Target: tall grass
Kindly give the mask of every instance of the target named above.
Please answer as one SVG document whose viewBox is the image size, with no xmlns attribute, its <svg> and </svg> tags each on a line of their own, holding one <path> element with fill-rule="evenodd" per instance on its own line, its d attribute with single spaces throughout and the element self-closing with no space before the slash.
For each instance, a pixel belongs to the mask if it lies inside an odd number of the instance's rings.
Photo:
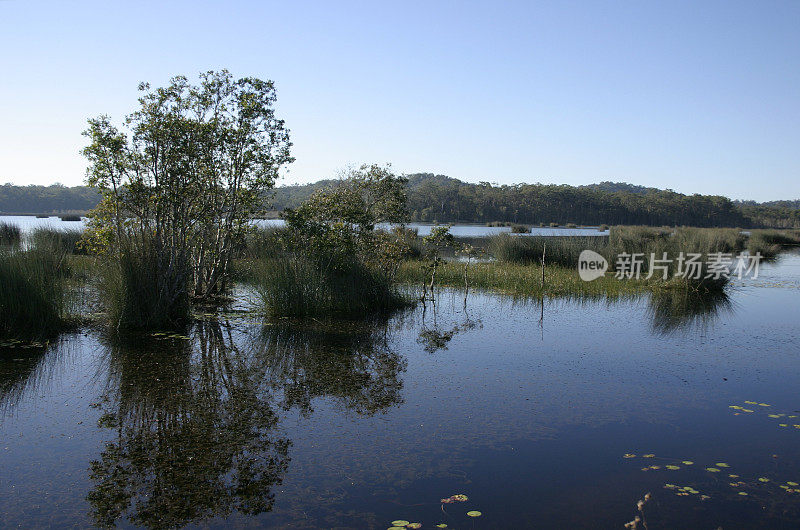
<svg viewBox="0 0 800 530">
<path fill-rule="evenodd" d="M 139 330 L 178 329 L 190 319 L 191 307 L 189 293 L 190 274 L 186 261 L 175 257 L 156 243 L 149 242 L 122 251 L 117 261 L 107 264 L 100 286 L 101 294 L 113 326 L 119 330 Z"/>
<path fill-rule="evenodd" d="M 800 245 L 800 231 L 794 230 L 789 231 L 767 230 L 752 230 L 747 242 L 747 248 L 750 253 L 754 255 L 758 253 L 764 258 L 770 260 L 775 258 L 784 248 L 792 246 Z"/>
<path fill-rule="evenodd" d="M 76 229 L 61 230 L 53 228 L 40 227 L 35 229 L 29 237 L 28 241 L 31 248 L 45 252 L 61 253 L 81 255 L 87 254 L 85 249 L 79 244 L 83 236 L 83 231 Z"/>
<path fill-rule="evenodd" d="M 20 243 L 22 238 L 21 234 L 21 230 L 18 226 L 4 222 L 0 222 L 0 246 L 18 246 Z"/>
<path fill-rule="evenodd" d="M 66 290 L 63 274 L 59 274 L 64 264 L 55 255 L 41 252 L 0 251 L 0 337 L 4 339 L 37 340 L 46 338 L 56 333 L 65 324 Z"/>
<path fill-rule="evenodd" d="M 608 238 L 603 236 L 563 237 L 533 236 L 527 237 L 511 236 L 506 233 L 489 237 L 488 249 L 490 254 L 500 261 L 521 264 L 539 264 L 544 253 L 546 263 L 568 267 L 577 267 L 579 254 L 584 250 L 589 249 L 600 252 L 608 247 Z"/>
<path fill-rule="evenodd" d="M 299 317 L 324 316 L 363 316 L 393 310 L 404 306 L 407 302 L 394 287 L 386 275 L 355 260 L 344 263 L 338 263 L 335 267 L 325 266 L 317 260 L 299 255 L 286 255 L 262 262 L 255 273 L 256 285 L 263 311 L 272 316 Z"/>
</svg>

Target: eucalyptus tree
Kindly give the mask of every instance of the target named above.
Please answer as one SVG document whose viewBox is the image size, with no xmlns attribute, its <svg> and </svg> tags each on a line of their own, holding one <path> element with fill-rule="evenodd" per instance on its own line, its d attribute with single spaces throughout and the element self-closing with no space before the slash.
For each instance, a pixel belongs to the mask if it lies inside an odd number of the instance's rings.
<svg viewBox="0 0 800 530">
<path fill-rule="evenodd" d="M 127 117 L 122 128 L 116 127 L 107 115 L 91 119 L 85 134 L 90 143 L 82 152 L 89 162 L 87 183 L 101 192 L 102 200 L 90 216 L 87 244 L 98 251 L 119 255 L 143 248 L 156 248 L 169 269 L 185 267 L 193 296 L 206 299 L 224 292 L 235 247 L 249 227 L 251 219 L 262 210 L 265 193 L 273 187 L 282 167 L 291 162 L 289 131 L 275 113 L 276 92 L 273 82 L 250 77 L 235 79 L 227 70 L 204 72 L 195 86 L 184 76 L 174 77 L 167 86 L 153 89 L 148 83 L 141 83 L 138 108 Z"/>
</svg>

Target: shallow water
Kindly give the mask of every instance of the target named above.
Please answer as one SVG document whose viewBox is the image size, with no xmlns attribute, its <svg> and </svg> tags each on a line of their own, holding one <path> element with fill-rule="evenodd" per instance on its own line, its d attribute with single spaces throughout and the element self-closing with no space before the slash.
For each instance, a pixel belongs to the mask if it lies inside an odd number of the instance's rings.
<svg viewBox="0 0 800 530">
<path fill-rule="evenodd" d="M 481 293 L 470 295 L 466 308 L 460 291 L 443 291 L 437 302 L 382 321 L 330 326 L 315 322 L 263 326 L 243 311 L 206 316 L 184 336 L 154 337 L 125 346 L 91 330 L 68 335 L 45 351 L 3 350 L 0 368 L 0 526 L 249 526 L 386 528 L 396 519 L 455 528 L 619 528 L 637 514 L 636 502 L 650 491 L 653 497 L 644 508 L 649 528 L 797 528 L 800 523 L 800 493 L 786 493 L 787 481 L 800 483 L 800 416 L 800 352 L 797 316 L 800 312 L 800 256 L 788 254 L 776 264 L 762 266 L 760 279 L 737 283 L 727 299 L 696 301 L 677 297 L 613 302 L 551 300 L 541 304 Z M 440 499 L 463 493 L 468 501 L 442 504 Z M 699 492 L 681 495 L 665 483 Z M 472 509 L 483 513 L 478 519 L 465 516 Z"/>
</svg>

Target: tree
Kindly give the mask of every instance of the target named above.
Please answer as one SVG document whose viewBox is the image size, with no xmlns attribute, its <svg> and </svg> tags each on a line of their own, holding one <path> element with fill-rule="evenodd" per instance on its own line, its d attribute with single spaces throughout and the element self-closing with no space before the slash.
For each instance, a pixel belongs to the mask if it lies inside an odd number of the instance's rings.
<svg viewBox="0 0 800 530">
<path fill-rule="evenodd" d="M 192 294 L 200 299 L 222 294 L 227 286 L 229 268 L 236 245 L 250 227 L 250 220 L 262 209 L 264 193 L 273 187 L 281 167 L 291 162 L 289 132 L 273 110 L 276 95 L 273 82 L 250 77 L 236 79 L 226 70 L 201 74 L 199 85 L 191 85 L 183 75 L 173 78 L 167 87 L 152 89 L 148 83 L 140 84 L 139 108 L 126 118 L 124 130 L 116 128 L 106 115 L 91 120 L 85 134 L 91 143 L 82 151 L 89 161 L 88 184 L 101 192 L 101 204 L 91 213 L 87 240 L 94 249 L 118 255 L 138 251 L 142 248 L 155 248 L 171 269 L 185 266 L 189 271 Z"/>
</svg>

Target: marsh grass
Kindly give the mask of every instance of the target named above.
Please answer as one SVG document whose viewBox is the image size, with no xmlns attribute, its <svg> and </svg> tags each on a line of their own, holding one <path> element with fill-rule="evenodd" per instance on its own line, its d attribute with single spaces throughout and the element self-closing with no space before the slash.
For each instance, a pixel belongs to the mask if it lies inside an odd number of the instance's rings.
<svg viewBox="0 0 800 530">
<path fill-rule="evenodd" d="M 172 257 L 170 253 L 153 243 L 148 243 L 136 248 L 132 248 L 122 251 L 118 259 L 106 264 L 103 268 L 100 286 L 100 292 L 112 325 L 116 329 L 129 331 L 181 329 L 190 318 L 191 308 L 189 293 L 190 274 L 186 262 L 178 258 Z"/>
<path fill-rule="evenodd" d="M 759 253 L 765 260 L 774 260 L 781 251 L 788 247 L 800 245 L 800 231 L 794 230 L 783 231 L 775 230 L 752 230 L 747 241 L 747 249 L 752 254 Z"/>
<path fill-rule="evenodd" d="M 600 251 L 608 248 L 608 238 L 601 236 L 571 237 L 572 236 L 558 237 L 537 236 L 523 237 L 516 237 L 505 234 L 489 237 L 488 249 L 490 254 L 502 262 L 521 264 L 540 264 L 542 257 L 546 252 L 546 263 L 567 267 L 577 267 L 579 254 L 586 249 Z"/>
<path fill-rule="evenodd" d="M 554 297 L 616 298 L 636 295 L 646 292 L 653 287 L 650 283 L 640 280 L 617 280 L 611 274 L 588 283 L 581 280 L 575 267 L 552 266 L 545 269 L 545 282 L 543 287 L 541 280 L 541 270 L 540 266 L 512 263 L 486 262 L 470 264 L 469 279 L 471 289 L 488 290 L 521 297 L 540 297 L 544 295 Z M 463 264 L 455 262 L 444 262 L 437 272 L 437 285 L 442 286 L 460 288 L 464 288 L 464 275 Z M 429 278 L 429 270 L 424 262 L 403 262 L 398 270 L 398 281 L 412 285 L 420 285 Z"/>
<path fill-rule="evenodd" d="M 271 316 L 288 317 L 342 316 L 347 317 L 357 317 L 391 311 L 408 305 L 408 301 L 400 294 L 386 275 L 355 260 L 337 263 L 335 267 L 300 255 L 285 255 L 252 264 L 251 276 L 254 280 L 263 312 Z"/>
<path fill-rule="evenodd" d="M 66 285 L 62 271 L 65 264 L 54 255 L 35 251 L 0 251 L 0 335 L 3 339 L 40 340 L 53 336 L 65 325 L 67 317 Z"/>
<path fill-rule="evenodd" d="M 531 231 L 530 227 L 526 225 L 518 224 L 514 224 L 511 228 L 511 232 L 520 234 L 525 233 L 530 233 Z"/>
<path fill-rule="evenodd" d="M 59 230 L 61 229 L 40 227 L 35 229 L 30 235 L 28 241 L 29 246 L 34 249 L 40 251 L 58 254 L 62 253 L 80 255 L 84 255 L 87 253 L 80 243 L 83 237 L 83 231 L 76 229 Z"/>
<path fill-rule="evenodd" d="M 4 222 L 0 222 L 0 246 L 19 246 L 22 239 L 22 235 L 20 227 Z"/>
</svg>

